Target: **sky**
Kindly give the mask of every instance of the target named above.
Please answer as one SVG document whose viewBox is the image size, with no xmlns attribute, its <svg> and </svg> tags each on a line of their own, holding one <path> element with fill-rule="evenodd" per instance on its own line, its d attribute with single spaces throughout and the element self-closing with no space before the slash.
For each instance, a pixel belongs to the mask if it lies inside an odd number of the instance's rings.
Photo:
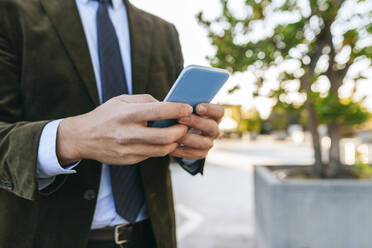
<svg viewBox="0 0 372 248">
<path fill-rule="evenodd" d="M 206 11 L 211 14 L 208 16 L 216 16 L 219 12 L 220 9 L 218 4 L 218 0 L 198 0 L 200 1 L 192 0 L 146 0 L 130 0 L 134 5 L 158 16 L 174 24 L 178 29 L 184 55 L 185 65 L 194 64 L 209 65 L 208 61 L 204 58 L 208 54 L 213 54 L 213 50 L 207 38 L 207 34 L 203 28 L 198 25 L 195 16 L 200 10 Z"/>
<path fill-rule="evenodd" d="M 221 11 L 220 0 L 134 0 L 130 0 L 131 3 L 140 8 L 156 15 L 174 24 L 179 32 L 181 44 L 185 62 L 185 66 L 192 64 L 204 65 L 208 66 L 209 63 L 205 56 L 212 55 L 215 51 L 207 37 L 207 32 L 198 24 L 195 16 L 198 12 L 203 11 L 205 16 L 209 19 L 218 15 Z M 233 75 L 229 80 L 216 97 L 213 102 L 243 105 L 242 106 L 246 109 L 254 106 L 260 111 L 261 115 L 266 116 L 270 113 L 272 103 L 270 100 L 263 98 L 252 99 L 252 92 L 254 89 L 253 85 L 254 77 L 250 72 Z M 372 82 L 366 81 L 360 85 L 360 92 L 372 92 Z M 228 95 L 227 91 L 238 84 L 242 87 L 232 95 Z M 233 8 L 239 10 L 239 6 L 243 1 L 231 1 Z M 367 99 L 367 105 L 372 112 L 372 96 Z M 343 91 L 347 92 L 347 88 Z"/>
</svg>

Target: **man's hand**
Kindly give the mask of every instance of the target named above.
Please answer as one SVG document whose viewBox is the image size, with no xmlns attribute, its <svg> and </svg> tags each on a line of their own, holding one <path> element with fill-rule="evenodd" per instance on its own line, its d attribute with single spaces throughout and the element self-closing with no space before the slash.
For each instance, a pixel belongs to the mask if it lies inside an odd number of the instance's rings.
<svg viewBox="0 0 372 248">
<path fill-rule="evenodd" d="M 185 158 L 190 160 L 194 160 L 201 159 L 206 157 L 209 151 L 213 146 L 213 142 L 219 136 L 219 132 L 218 125 L 221 121 L 224 114 L 224 110 L 223 106 L 219 105 L 202 103 L 196 107 L 196 111 L 199 116 L 195 115 L 184 117 L 179 119 L 179 123 L 187 126 L 191 128 L 186 135 L 178 141 L 180 145 L 170 154 L 176 157 Z"/>
<path fill-rule="evenodd" d="M 65 119 L 60 123 L 57 134 L 57 156 L 61 165 L 66 165 L 84 159 L 91 159 L 99 161 L 106 164 L 115 165 L 128 165 L 140 162 L 150 157 L 159 157 L 167 155 L 176 149 L 179 144 L 175 143 L 187 133 L 187 127 L 184 125 L 176 125 L 166 128 L 155 128 L 147 127 L 147 122 L 151 121 L 167 119 L 177 119 L 190 116 L 192 112 L 192 107 L 186 104 L 165 102 L 159 102 L 149 95 L 122 95 L 111 99 L 91 112 L 78 116 Z"/>
</svg>

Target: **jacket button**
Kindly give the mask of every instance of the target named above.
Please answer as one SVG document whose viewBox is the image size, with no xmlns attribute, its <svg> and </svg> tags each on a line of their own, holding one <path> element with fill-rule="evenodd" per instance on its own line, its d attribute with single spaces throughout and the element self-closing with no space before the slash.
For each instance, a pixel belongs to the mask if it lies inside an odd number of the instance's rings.
<svg viewBox="0 0 372 248">
<path fill-rule="evenodd" d="M 7 180 L 0 180 L 0 187 L 1 187 L 7 190 L 13 190 L 13 183 L 11 181 Z"/>
<path fill-rule="evenodd" d="M 90 189 L 90 190 L 85 191 L 84 195 L 84 199 L 90 201 L 94 199 L 95 199 L 96 195 L 96 194 L 95 190 Z"/>
</svg>

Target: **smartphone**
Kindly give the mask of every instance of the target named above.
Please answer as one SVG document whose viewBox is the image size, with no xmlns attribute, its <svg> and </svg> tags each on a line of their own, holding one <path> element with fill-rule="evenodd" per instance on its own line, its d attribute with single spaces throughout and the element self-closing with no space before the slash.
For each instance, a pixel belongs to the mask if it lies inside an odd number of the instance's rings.
<svg viewBox="0 0 372 248">
<path fill-rule="evenodd" d="M 184 68 L 171 89 L 163 101 L 170 102 L 176 102 L 189 104 L 193 107 L 195 113 L 195 108 L 198 104 L 203 103 L 210 103 L 222 87 L 226 82 L 230 76 L 227 70 L 217 68 L 194 65 L 191 65 Z M 177 123 L 177 120 L 159 120 L 161 121 L 156 121 L 150 126 L 155 127 L 168 127 Z"/>
</svg>

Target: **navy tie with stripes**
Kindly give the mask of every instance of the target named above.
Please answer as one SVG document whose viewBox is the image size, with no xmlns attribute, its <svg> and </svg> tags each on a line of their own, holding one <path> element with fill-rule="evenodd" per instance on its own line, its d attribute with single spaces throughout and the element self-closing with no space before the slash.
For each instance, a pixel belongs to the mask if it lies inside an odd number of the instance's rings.
<svg viewBox="0 0 372 248">
<path fill-rule="evenodd" d="M 97 12 L 97 24 L 98 46 L 101 73 L 102 95 L 103 103 L 111 98 L 123 94 L 128 94 L 127 85 L 118 39 L 113 25 L 110 18 L 108 10 L 110 3 L 112 6 L 111 0 L 98 0 L 99 4 Z M 145 201 L 142 183 L 139 171 L 138 165 L 114 166 L 110 165 L 111 182 L 114 201 L 117 213 L 131 223 L 135 222 L 140 211 Z"/>
</svg>

